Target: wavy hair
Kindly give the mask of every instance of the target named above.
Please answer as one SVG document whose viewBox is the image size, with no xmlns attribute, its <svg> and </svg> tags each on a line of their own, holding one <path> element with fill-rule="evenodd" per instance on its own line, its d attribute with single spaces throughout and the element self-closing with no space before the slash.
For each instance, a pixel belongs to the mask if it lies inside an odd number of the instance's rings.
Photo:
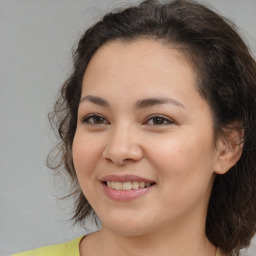
<svg viewBox="0 0 256 256">
<path fill-rule="evenodd" d="M 153 0 L 146 0 L 140 4 L 106 14 L 103 18 L 90 28 L 83 34 L 73 55 L 73 72 L 62 86 L 60 94 L 53 111 L 49 116 L 52 124 L 57 130 L 61 142 L 48 155 L 48 166 L 55 170 L 62 170 L 69 175 L 73 185 L 71 193 L 75 198 L 75 206 L 73 219 L 77 222 L 83 223 L 86 218 L 94 212 L 79 187 L 72 157 L 72 145 L 77 123 L 77 114 L 83 76 L 89 62 L 96 51 L 104 44 L 112 40 L 122 40 L 127 42 L 142 38 L 158 40 L 179 50 L 188 58 L 197 72 L 198 80 L 197 87 L 202 97 L 206 99 L 211 108 L 214 122 L 214 131 L 216 136 L 223 135 L 226 129 L 244 129 L 243 143 L 244 147 L 240 160 L 225 175 L 217 175 L 213 187 L 209 203 L 206 224 L 206 235 L 210 241 L 224 252 L 233 255 L 239 255 L 239 250 L 249 245 L 252 237 L 256 231 L 256 63 L 234 24 L 206 6 L 193 1 L 180 0 L 168 1 L 163 4 Z"/>
</svg>

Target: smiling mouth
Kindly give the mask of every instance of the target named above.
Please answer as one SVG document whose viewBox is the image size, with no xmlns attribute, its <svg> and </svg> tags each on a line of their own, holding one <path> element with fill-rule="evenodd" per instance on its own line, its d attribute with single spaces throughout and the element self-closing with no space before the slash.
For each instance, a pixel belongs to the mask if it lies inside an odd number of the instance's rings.
<svg viewBox="0 0 256 256">
<path fill-rule="evenodd" d="M 146 182 L 140 181 L 133 181 L 119 182 L 111 181 L 107 181 L 103 183 L 108 187 L 112 189 L 122 191 L 137 190 L 137 189 L 149 187 L 155 185 L 155 183 Z"/>
</svg>

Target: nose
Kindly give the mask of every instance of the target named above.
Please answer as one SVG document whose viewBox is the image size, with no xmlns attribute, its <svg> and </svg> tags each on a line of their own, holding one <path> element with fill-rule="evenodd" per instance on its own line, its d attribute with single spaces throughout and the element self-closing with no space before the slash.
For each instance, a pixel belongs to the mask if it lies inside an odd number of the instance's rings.
<svg viewBox="0 0 256 256">
<path fill-rule="evenodd" d="M 143 156 L 143 151 L 141 146 L 139 142 L 138 133 L 136 130 L 130 127 L 126 126 L 120 126 L 115 129 L 113 129 L 111 133 L 106 146 L 103 152 L 103 157 L 107 160 L 119 165 L 124 165 L 128 162 L 132 162 L 139 161 Z"/>
</svg>

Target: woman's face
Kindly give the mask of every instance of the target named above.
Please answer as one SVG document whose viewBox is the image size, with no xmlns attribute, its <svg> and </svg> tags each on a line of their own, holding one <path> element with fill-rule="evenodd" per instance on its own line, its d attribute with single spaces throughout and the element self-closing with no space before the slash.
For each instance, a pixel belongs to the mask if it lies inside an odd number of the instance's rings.
<svg viewBox="0 0 256 256">
<path fill-rule="evenodd" d="M 173 48 L 169 48 L 160 42 L 151 40 L 142 40 L 126 43 L 118 41 L 110 42 L 101 47 L 92 58 L 84 75 L 81 99 L 78 111 L 78 122 L 73 144 L 73 159 L 79 183 L 85 196 L 101 220 L 104 228 L 126 235 L 137 235 L 146 234 L 164 228 L 177 228 L 181 225 L 200 226 L 204 227 L 206 212 L 218 159 L 215 149 L 211 111 L 207 103 L 199 94 L 196 89 L 196 75 L 191 65 L 182 54 Z"/>
</svg>

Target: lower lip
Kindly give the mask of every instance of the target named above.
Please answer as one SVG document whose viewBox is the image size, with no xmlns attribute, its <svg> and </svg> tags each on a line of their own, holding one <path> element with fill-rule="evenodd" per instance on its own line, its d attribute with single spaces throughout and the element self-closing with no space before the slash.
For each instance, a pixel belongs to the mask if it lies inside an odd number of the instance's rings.
<svg viewBox="0 0 256 256">
<path fill-rule="evenodd" d="M 117 190 L 110 188 L 104 183 L 103 184 L 102 182 L 104 191 L 108 197 L 114 200 L 121 201 L 126 201 L 134 199 L 144 195 L 151 190 L 153 186 L 143 188 L 127 190 Z"/>
</svg>

